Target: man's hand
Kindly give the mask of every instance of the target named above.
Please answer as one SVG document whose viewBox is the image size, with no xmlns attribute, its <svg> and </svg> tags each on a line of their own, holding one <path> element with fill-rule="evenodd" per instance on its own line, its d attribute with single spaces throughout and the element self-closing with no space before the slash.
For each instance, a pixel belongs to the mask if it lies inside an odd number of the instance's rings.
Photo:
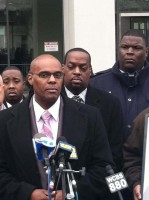
<svg viewBox="0 0 149 200">
<path fill-rule="evenodd" d="M 30 200 L 48 200 L 48 191 L 43 189 L 35 189 L 31 194 Z"/>
<path fill-rule="evenodd" d="M 133 190 L 134 198 L 134 200 L 140 200 L 141 198 L 141 185 L 136 185 Z"/>
<path fill-rule="evenodd" d="M 4 90 L 3 83 L 1 75 L 0 76 L 0 109 L 1 111 L 1 107 L 3 103 L 4 97 Z"/>
</svg>

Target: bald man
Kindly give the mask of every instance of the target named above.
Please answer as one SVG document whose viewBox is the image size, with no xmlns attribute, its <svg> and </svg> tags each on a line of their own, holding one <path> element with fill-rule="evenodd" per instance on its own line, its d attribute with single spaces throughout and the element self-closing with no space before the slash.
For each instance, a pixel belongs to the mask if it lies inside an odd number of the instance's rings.
<svg viewBox="0 0 149 200">
<path fill-rule="evenodd" d="M 41 117 L 44 112 L 50 112 L 52 118 L 51 125 L 51 130 L 53 134 L 53 142 L 55 143 L 58 137 L 61 135 L 67 138 L 68 142 L 76 147 L 78 154 L 78 160 L 72 162 L 72 167 L 74 170 L 78 170 L 83 167 L 86 167 L 86 174 L 84 177 L 76 176 L 79 199 L 80 200 L 100 199 L 103 193 L 107 188 L 104 177 L 106 176 L 105 168 L 107 164 L 113 164 L 112 157 L 105 130 L 100 113 L 96 108 L 82 104 L 80 104 L 61 95 L 61 89 L 63 81 L 63 73 L 61 63 L 54 57 L 48 54 L 44 54 L 39 56 L 32 61 L 28 77 L 28 82 L 33 88 L 34 94 L 15 106 L 0 112 L 0 194 L 1 200 L 48 200 L 48 187 L 47 176 L 44 171 L 42 162 L 38 160 L 33 148 L 32 139 L 36 133 L 41 133 L 43 125 L 43 121 Z M 60 189 L 56 195 L 56 200 L 62 200 L 62 192 Z M 54 197 L 54 190 L 52 193 L 52 200 Z"/>
</svg>

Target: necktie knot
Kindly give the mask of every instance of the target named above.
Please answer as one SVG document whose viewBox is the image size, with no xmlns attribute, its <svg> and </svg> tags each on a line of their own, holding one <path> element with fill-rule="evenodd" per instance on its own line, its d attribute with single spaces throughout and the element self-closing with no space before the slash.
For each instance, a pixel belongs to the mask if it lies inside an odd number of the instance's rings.
<svg viewBox="0 0 149 200">
<path fill-rule="evenodd" d="M 44 112 L 41 116 L 42 119 L 45 123 L 48 122 L 51 116 L 52 115 L 48 112 L 50 111 L 44 111 Z"/>
<path fill-rule="evenodd" d="M 79 96 L 77 95 L 75 95 L 71 98 L 74 100 L 81 103 L 84 103 L 83 99 Z"/>
</svg>

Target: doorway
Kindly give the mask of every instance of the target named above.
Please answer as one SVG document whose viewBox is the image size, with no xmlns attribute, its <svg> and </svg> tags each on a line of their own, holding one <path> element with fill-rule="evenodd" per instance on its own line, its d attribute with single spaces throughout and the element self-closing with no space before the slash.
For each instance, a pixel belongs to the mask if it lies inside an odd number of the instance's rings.
<svg viewBox="0 0 149 200">
<path fill-rule="evenodd" d="M 147 44 L 149 47 L 149 17 L 131 17 L 130 20 L 130 28 L 133 29 L 141 30 L 145 35 L 147 40 Z"/>
<path fill-rule="evenodd" d="M 19 67 L 25 76 L 28 72 L 29 66 L 34 57 L 45 53 L 49 53 L 57 57 L 61 62 L 63 58 L 63 11 L 62 0 L 4 0 L 0 0 L 0 74 L 5 67 L 12 65 Z M 47 48 L 46 44 L 51 44 Z M 54 43 L 56 48 L 52 48 Z"/>
</svg>

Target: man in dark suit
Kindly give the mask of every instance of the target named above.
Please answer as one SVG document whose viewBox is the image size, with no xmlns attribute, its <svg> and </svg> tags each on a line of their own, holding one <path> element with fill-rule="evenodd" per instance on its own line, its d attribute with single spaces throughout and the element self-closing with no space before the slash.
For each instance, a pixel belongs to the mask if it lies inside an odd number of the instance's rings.
<svg viewBox="0 0 149 200">
<path fill-rule="evenodd" d="M 19 103 L 25 99 L 24 95 L 23 95 L 25 87 L 25 83 L 23 75 L 20 69 L 15 66 L 7 66 L 3 71 L 1 75 L 3 80 L 4 88 L 4 104 L 5 108 L 11 107 L 12 106 L 18 103 Z"/>
<path fill-rule="evenodd" d="M 45 54 L 34 59 L 31 64 L 30 71 L 28 75 L 28 80 L 34 91 L 33 96 L 26 98 L 22 103 L 18 104 L 14 107 L 1 111 L 0 116 L 0 196 L 1 200 L 48 200 L 47 184 L 45 180 L 45 175 L 42 166 L 42 164 L 37 158 L 33 148 L 32 139 L 35 133 L 40 133 L 42 128 L 41 126 L 43 122 L 41 120 L 40 114 L 44 112 L 45 110 L 50 112 L 52 119 L 51 126 L 53 133 L 53 141 L 55 141 L 59 135 L 65 136 L 70 144 L 76 146 L 78 156 L 78 160 L 72 162 L 72 167 L 74 170 L 78 170 L 83 167 L 86 167 L 86 175 L 83 177 L 76 177 L 77 181 L 79 200 L 100 200 L 102 195 L 106 188 L 104 177 L 106 176 L 106 172 L 105 168 L 107 164 L 112 164 L 112 157 L 105 130 L 100 113 L 96 108 L 73 101 L 68 98 L 61 95 L 60 94 L 63 81 L 63 74 L 60 62 L 55 57 Z M 56 195 L 56 200 L 62 200 L 62 192 L 60 189 Z M 52 192 L 52 200 L 54 195 Z"/>
<path fill-rule="evenodd" d="M 98 90 L 92 87 L 88 84 L 89 82 L 90 77 L 91 73 L 91 57 L 89 53 L 85 50 L 81 48 L 74 48 L 69 50 L 66 54 L 64 58 L 64 84 L 63 93 L 69 97 L 69 98 L 73 98 L 74 95 L 79 95 L 77 96 L 81 97 L 85 104 L 89 104 L 89 105 L 97 107 L 101 112 L 104 123 L 108 136 L 109 141 L 113 156 L 113 160 L 114 160 L 117 167 L 117 170 L 121 170 L 122 162 L 122 113 L 120 104 L 119 100 L 115 97 L 101 90 Z"/>
</svg>

